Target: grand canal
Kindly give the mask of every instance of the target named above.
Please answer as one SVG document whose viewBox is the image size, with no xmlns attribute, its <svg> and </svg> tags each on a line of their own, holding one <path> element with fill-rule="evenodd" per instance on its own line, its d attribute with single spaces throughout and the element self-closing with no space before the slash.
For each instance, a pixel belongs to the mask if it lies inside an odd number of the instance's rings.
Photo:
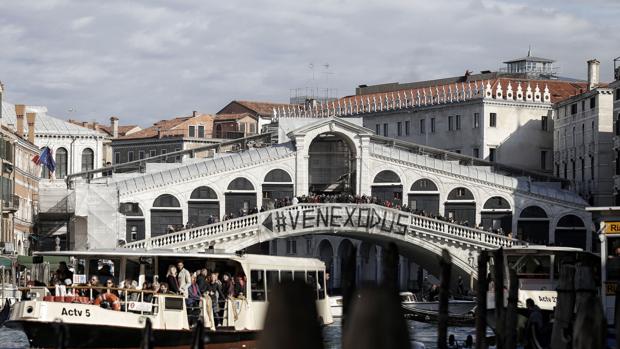
<svg viewBox="0 0 620 349">
<path fill-rule="evenodd" d="M 427 349 L 432 348 L 436 348 L 437 334 L 437 326 L 433 324 L 429 324 L 412 321 L 407 321 L 412 341 L 422 342 Z M 28 343 L 25 335 L 21 332 L 2 327 L 0 330 L 0 348 L 28 348 Z M 336 349 L 341 348 L 341 324 L 339 319 L 335 319 L 335 321 L 332 325 L 325 327 L 323 334 L 325 339 L 326 349 Z M 463 342 L 468 334 L 474 335 L 475 329 L 468 327 L 458 327 L 456 328 L 449 328 L 448 334 L 454 334 L 457 340 Z"/>
</svg>

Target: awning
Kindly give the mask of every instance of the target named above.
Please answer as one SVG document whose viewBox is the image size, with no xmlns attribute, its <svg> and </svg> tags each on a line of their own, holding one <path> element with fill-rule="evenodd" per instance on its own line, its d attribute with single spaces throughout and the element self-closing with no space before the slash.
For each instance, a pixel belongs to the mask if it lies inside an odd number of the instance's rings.
<svg viewBox="0 0 620 349">
<path fill-rule="evenodd" d="M 58 265 L 59 263 L 64 261 L 64 262 L 68 263 L 70 259 L 70 257 L 66 256 L 43 256 L 43 263 L 47 262 L 51 265 Z M 19 265 L 28 267 L 33 265 L 33 256 L 18 256 L 18 263 Z"/>
<path fill-rule="evenodd" d="M 10 268 L 12 267 L 14 258 L 13 259 L 8 257 L 0 256 L 0 267 Z"/>
</svg>

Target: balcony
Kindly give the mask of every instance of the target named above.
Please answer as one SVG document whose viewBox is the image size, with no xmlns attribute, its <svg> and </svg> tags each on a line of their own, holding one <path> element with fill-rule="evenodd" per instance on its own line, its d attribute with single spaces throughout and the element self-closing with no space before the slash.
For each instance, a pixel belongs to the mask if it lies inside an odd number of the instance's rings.
<svg viewBox="0 0 620 349">
<path fill-rule="evenodd" d="M 20 201 L 18 196 L 14 195 L 7 195 L 6 197 L 2 199 L 2 211 L 5 212 L 14 212 L 18 210 L 19 209 Z"/>
</svg>

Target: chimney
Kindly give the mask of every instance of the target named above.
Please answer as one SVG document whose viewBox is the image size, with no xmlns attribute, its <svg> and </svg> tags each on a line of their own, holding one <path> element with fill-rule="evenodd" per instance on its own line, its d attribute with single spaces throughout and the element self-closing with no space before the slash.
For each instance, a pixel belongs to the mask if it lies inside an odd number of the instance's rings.
<svg viewBox="0 0 620 349">
<path fill-rule="evenodd" d="M 36 113 L 31 112 L 26 114 L 27 121 L 28 127 L 28 140 L 29 142 L 34 144 L 35 136 L 35 125 Z"/>
<path fill-rule="evenodd" d="M 16 120 L 17 134 L 21 137 L 23 137 L 24 133 L 24 121 L 25 105 L 21 104 L 16 104 L 15 106 Z"/>
<path fill-rule="evenodd" d="M 118 133 L 118 118 L 114 116 L 113 115 L 110 119 L 111 128 L 112 132 L 112 137 L 114 138 L 118 138 L 119 134 Z"/>
<path fill-rule="evenodd" d="M 587 61 L 588 67 L 588 89 L 591 90 L 597 87 L 599 83 L 600 71 L 600 63 L 597 59 L 594 59 Z"/>
<path fill-rule="evenodd" d="M 163 138 L 163 130 L 162 132 L 161 128 L 157 128 L 157 135 L 159 139 Z"/>
<path fill-rule="evenodd" d="M 192 117 L 196 117 L 198 113 L 196 113 L 198 112 L 194 110 L 192 114 Z"/>
</svg>

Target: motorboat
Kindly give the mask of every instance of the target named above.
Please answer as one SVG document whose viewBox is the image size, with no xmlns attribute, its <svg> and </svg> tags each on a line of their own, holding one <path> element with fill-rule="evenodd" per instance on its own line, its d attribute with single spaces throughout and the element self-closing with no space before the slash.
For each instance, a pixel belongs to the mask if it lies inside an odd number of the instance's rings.
<svg viewBox="0 0 620 349">
<path fill-rule="evenodd" d="M 411 292 L 400 292 L 401 304 L 405 316 L 423 322 L 437 322 L 439 314 L 439 301 L 426 301 Z M 448 323 L 455 326 L 464 325 L 470 325 L 474 323 L 474 312 L 476 304 L 475 300 L 464 300 L 450 299 L 448 303 Z"/>
<path fill-rule="evenodd" d="M 318 259 L 256 255 L 218 254 L 116 249 L 115 250 L 50 252 L 44 254 L 69 257 L 74 281 L 72 285 L 56 285 L 52 287 L 30 287 L 24 290 L 27 299 L 20 301 L 13 306 L 6 326 L 24 331 L 32 347 L 55 347 L 58 341 L 58 329 L 61 325 L 66 331 L 66 346 L 89 348 L 98 347 L 135 348 L 140 346 L 144 329 L 148 318 L 152 328 L 155 347 L 174 347 L 191 345 L 193 328 L 201 318 L 204 325 L 205 344 L 212 348 L 244 347 L 253 349 L 256 345 L 256 338 L 262 329 L 269 302 L 270 292 L 279 282 L 291 280 L 304 280 L 315 289 L 319 324 L 326 325 L 333 322 L 325 289 L 325 264 Z M 86 276 L 99 275 L 99 279 L 106 277 L 118 285 L 120 280 L 138 280 L 137 285 L 144 285 L 157 280 L 164 280 L 169 266 L 176 265 L 179 259 L 183 260 L 184 268 L 194 271 L 206 268 L 211 271 L 233 275 L 245 287 L 235 296 L 217 300 L 215 305 L 211 297 L 207 295 L 191 300 L 180 294 L 161 293 L 141 287 L 111 287 L 98 284 L 86 286 Z"/>
<path fill-rule="evenodd" d="M 333 318 L 338 318 L 342 317 L 343 313 L 343 301 L 342 296 L 329 296 L 329 301 L 331 313 Z"/>
</svg>

